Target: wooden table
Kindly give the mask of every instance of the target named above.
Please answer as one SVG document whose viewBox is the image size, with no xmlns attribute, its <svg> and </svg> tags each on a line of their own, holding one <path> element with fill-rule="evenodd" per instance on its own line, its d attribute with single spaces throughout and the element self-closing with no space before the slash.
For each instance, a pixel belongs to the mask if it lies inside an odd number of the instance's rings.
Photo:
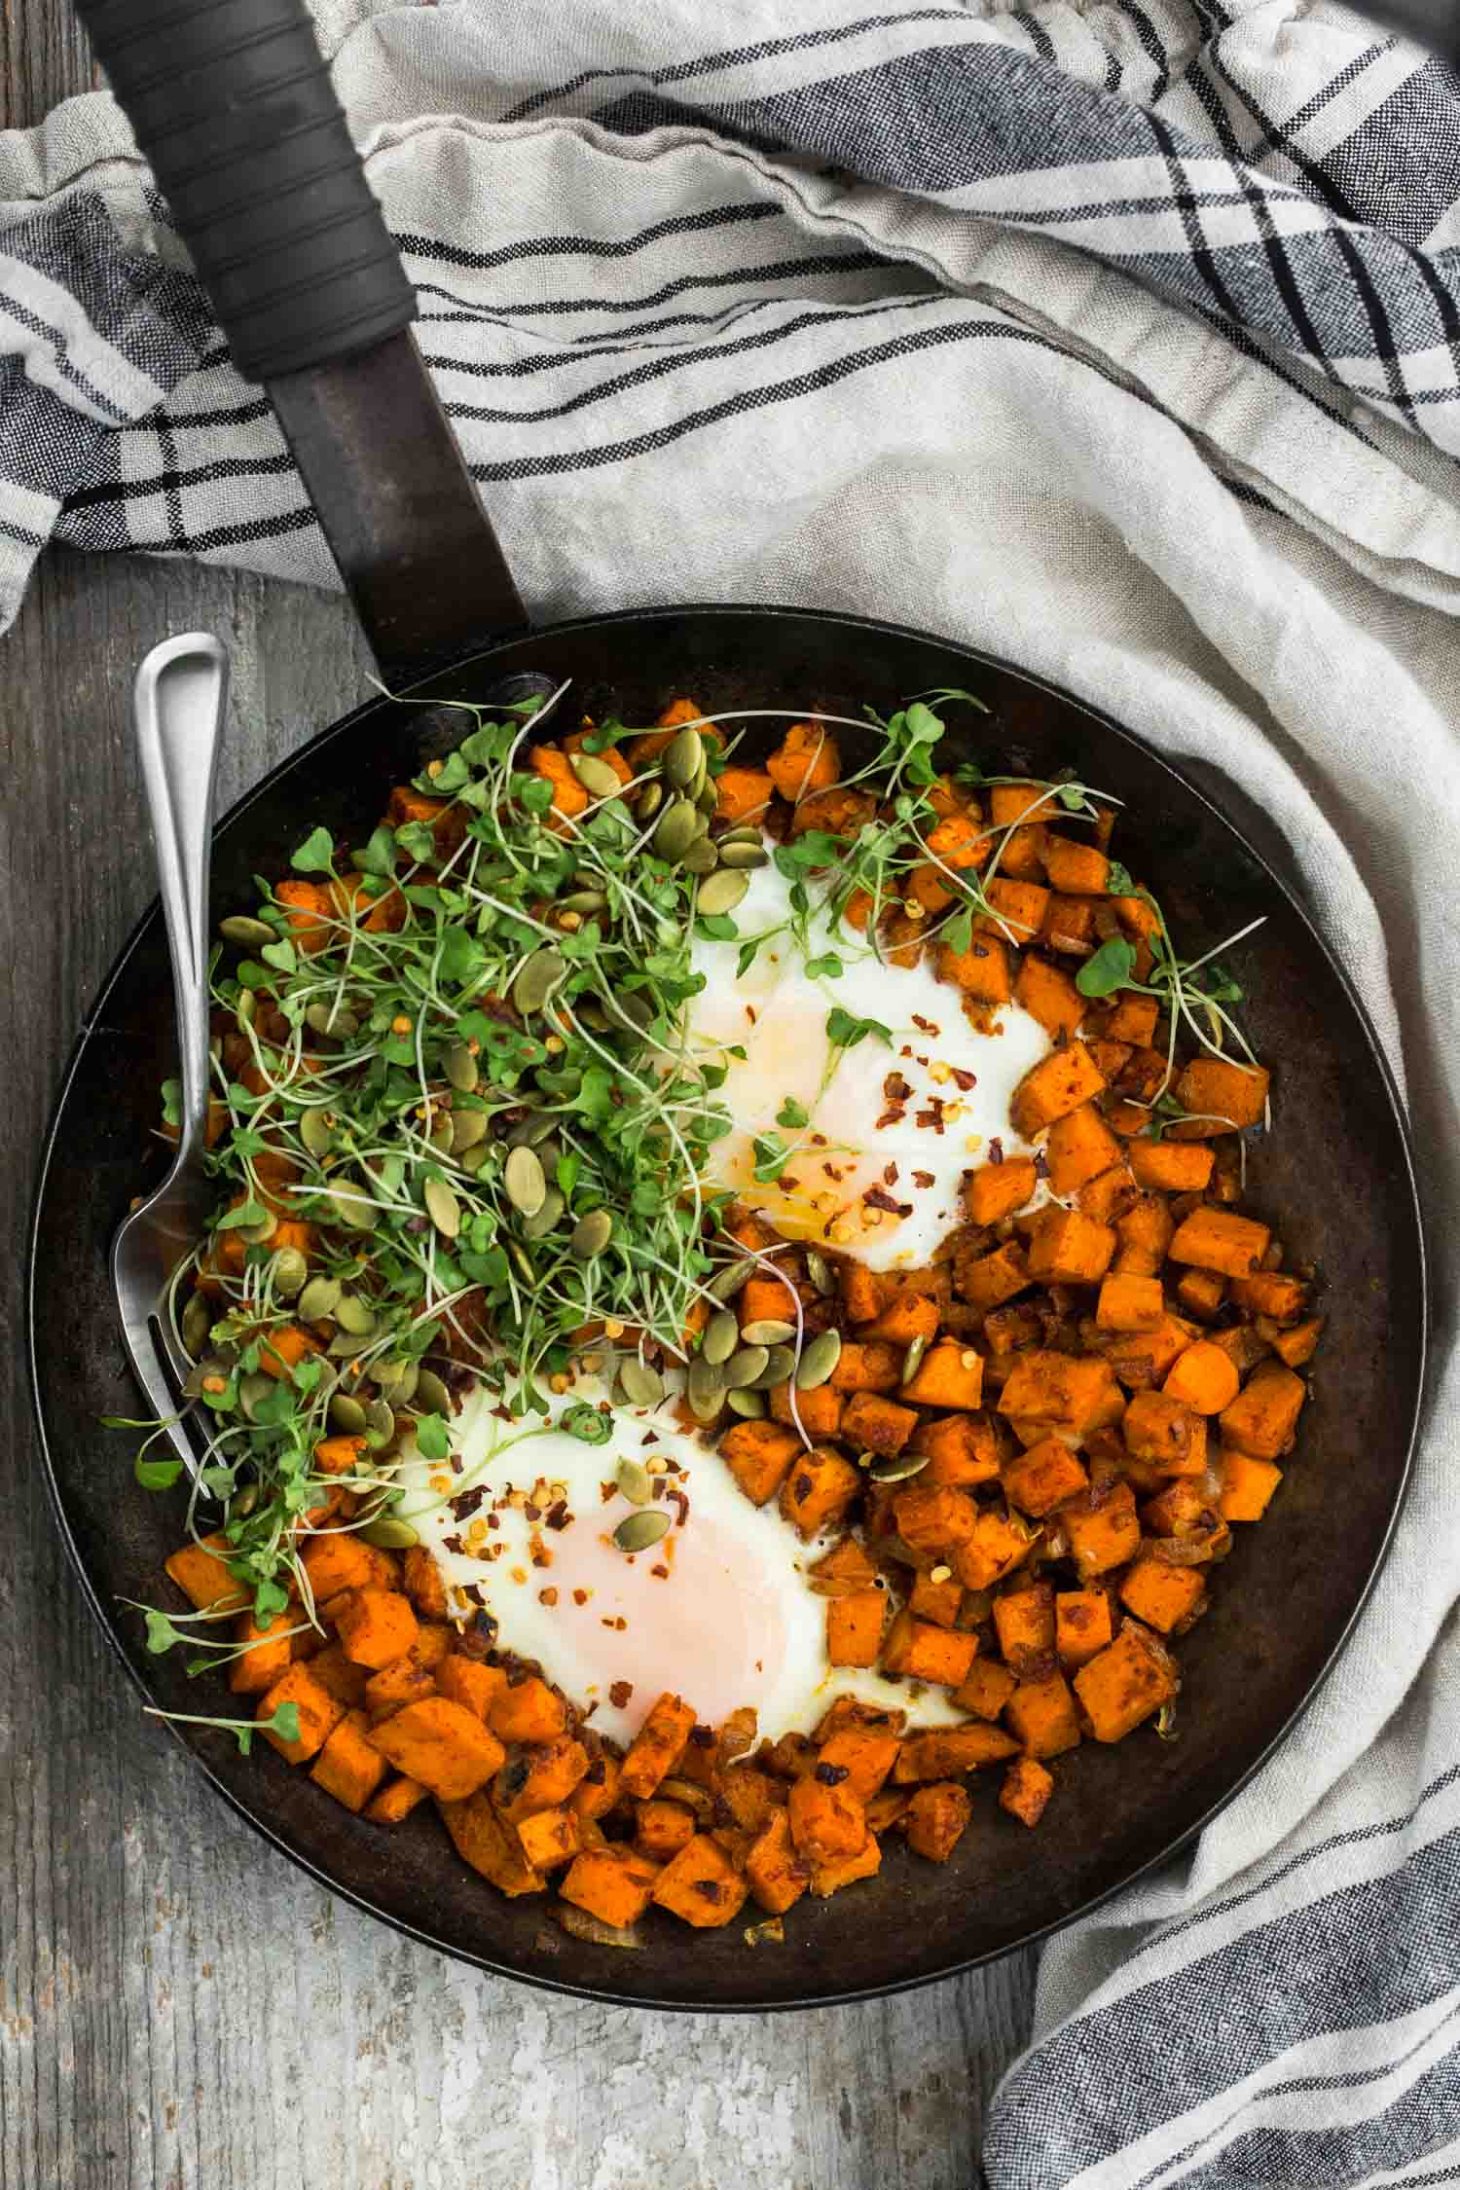
<svg viewBox="0 0 1460 2190">
<path fill-rule="evenodd" d="M 215 630 L 233 653 L 235 700 L 219 795 L 224 803 L 364 692 L 368 658 L 341 601 L 176 562 L 86 559 L 57 552 L 43 563 L 17 627 L 0 642 L 0 932 L 7 938 L 0 982 L 9 1084 L 0 1107 L 0 1269 L 9 1346 L 7 1424 L 0 1474 L 11 1549 L 0 1567 L 0 2190 L 507 2190 L 968 2190 L 976 2177 L 981 2107 L 1028 2027 L 1033 1957 L 892 2001 L 784 2018 L 682 2018 L 571 2003 L 462 1969 L 334 1902 L 234 1820 L 146 1720 L 87 1617 L 55 1539 L 41 1488 L 20 1349 L 24 1241 L 38 1141 L 75 1027 L 154 883 L 125 708 L 131 668 L 153 642 L 190 627 Z M 0 30 L 0 125 L 23 126 L 90 81 L 89 62 L 64 0 L 10 0 Z"/>
</svg>

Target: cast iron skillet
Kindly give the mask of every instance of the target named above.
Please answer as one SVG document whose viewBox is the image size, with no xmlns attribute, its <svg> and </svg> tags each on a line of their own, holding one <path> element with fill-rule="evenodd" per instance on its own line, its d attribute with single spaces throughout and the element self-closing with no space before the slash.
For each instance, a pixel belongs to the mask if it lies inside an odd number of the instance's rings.
<svg viewBox="0 0 1460 2190">
<path fill-rule="evenodd" d="M 738 1926 L 692 1937 L 655 1911 L 638 1953 L 596 1946 L 563 1933 L 548 1901 L 505 1901 L 458 1861 L 429 1814 L 390 1830 L 355 1819 L 266 1748 L 243 1761 L 227 1736 L 186 1727 L 178 1734 L 239 1813 L 321 1881 L 397 1927 L 477 1965 L 594 1997 L 661 2006 L 739 2008 L 820 2004 L 921 1983 L 1030 1942 L 1168 1856 L 1238 1789 L 1308 1701 L 1349 1629 L 1383 1554 L 1402 1493 L 1421 1388 L 1425 1323 L 1423 1253 L 1405 1126 L 1373 1033 L 1353 992 L 1284 885 L 1218 807 L 1127 730 L 1012 667 L 909 629 L 796 611 L 701 607 L 597 618 L 491 642 L 492 628 L 522 616 L 403 326 L 353 321 L 374 345 L 339 362 L 337 323 L 305 357 L 278 349 L 291 324 L 277 297 L 248 325 L 241 305 L 225 320 L 244 363 L 267 377 L 392 689 L 431 656 L 457 658 L 414 689 L 428 699 L 480 698 L 525 673 L 573 678 L 582 705 L 642 722 L 683 691 L 711 710 L 743 703 L 859 713 L 938 686 L 969 687 L 990 705 L 974 747 L 982 761 L 1044 776 L 1067 766 L 1128 803 L 1121 854 L 1159 893 L 1180 936 L 1204 948 L 1262 913 L 1267 923 L 1238 956 L 1255 1048 L 1276 1067 L 1278 1133 L 1252 1153 L 1252 1197 L 1295 1254 L 1320 1266 L 1330 1323 L 1296 1457 L 1264 1526 L 1244 1532 L 1206 1618 L 1183 1644 L 1179 1739 L 1163 1743 L 1149 1729 L 1112 1750 L 1090 1743 L 1060 1762 L 1058 1799 L 1033 1835 L 999 1813 L 986 1784 L 953 1862 L 939 1870 L 890 1845 L 880 1877 L 826 1903 L 798 1905 L 782 1945 L 749 1949 Z M 106 1251 L 117 1221 L 144 1181 L 160 1082 L 172 1065 L 171 998 L 160 913 L 153 907 L 123 950 L 81 1034 L 53 1119 L 38 1191 L 30 1271 L 31 1361 L 48 1478 L 61 1528 L 89 1602 L 136 1683 L 163 1710 L 208 1709 L 207 1685 L 142 1652 L 140 1622 L 119 1601 L 156 1599 L 163 1560 L 180 1537 L 182 1500 L 133 1490 L 128 1440 L 99 1428 L 98 1417 L 135 1408 L 109 1291 Z M 288 850 L 317 820 L 349 838 L 372 826 L 388 794 L 463 727 L 439 707 L 379 699 L 333 726 L 240 802 L 218 828 L 212 869 L 215 914 L 248 902 L 253 874 L 280 875 Z M 114 82 L 140 123 L 148 110 L 129 73 L 147 39 L 111 42 L 119 8 L 135 33 L 138 0 L 108 0 L 87 12 Z M 217 55 L 165 100 L 174 144 L 235 78 Z M 167 41 L 208 45 L 257 11 L 189 3 Z M 279 136 L 279 103 L 319 100 L 320 77 L 228 109 L 231 130 L 251 111 L 254 135 Z M 300 28 L 281 0 L 267 12 L 294 55 Z M 173 198 L 187 200 L 155 139 L 149 147 Z M 207 229 L 191 236 L 217 293 Z M 268 279 L 293 261 L 277 236 Z M 308 291 L 313 328 L 328 268 Z M 247 47 L 256 74 L 267 40 Z"/>
</svg>

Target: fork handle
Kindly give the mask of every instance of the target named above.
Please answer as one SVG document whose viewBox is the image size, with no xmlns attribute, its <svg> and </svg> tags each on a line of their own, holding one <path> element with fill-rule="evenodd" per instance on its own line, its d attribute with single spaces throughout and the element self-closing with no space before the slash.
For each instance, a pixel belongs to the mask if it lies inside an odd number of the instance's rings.
<svg viewBox="0 0 1460 2190">
<path fill-rule="evenodd" d="M 222 644 L 210 634 L 193 633 L 170 639 L 151 650 L 139 668 L 133 688 L 134 719 L 157 862 L 174 982 L 181 1090 L 180 1164 L 202 1144 L 206 1125 L 209 1073 L 208 945 L 208 892 L 214 777 L 228 684 L 228 659 Z"/>
</svg>

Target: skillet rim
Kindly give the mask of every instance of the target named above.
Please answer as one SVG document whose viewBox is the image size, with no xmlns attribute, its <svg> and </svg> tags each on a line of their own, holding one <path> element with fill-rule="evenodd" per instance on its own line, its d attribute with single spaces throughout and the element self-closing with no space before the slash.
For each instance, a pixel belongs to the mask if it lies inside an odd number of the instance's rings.
<svg viewBox="0 0 1460 2190">
<path fill-rule="evenodd" d="M 882 1982 L 787 1998 L 690 2001 L 617 1992 L 612 1986 L 566 1980 L 541 1969 L 523 1969 L 434 1935 L 333 1878 L 226 1784 L 180 1726 L 165 1718 L 160 1723 L 226 1804 L 270 1846 L 327 1891 L 406 1938 L 491 1975 L 558 1995 L 651 2012 L 734 2015 L 803 2011 L 896 1996 L 982 1968 L 1047 1940 L 1169 1863 L 1229 1806 L 1287 1740 L 1329 1680 L 1373 1593 L 1411 1489 L 1418 1441 L 1429 1398 L 1433 1301 L 1429 1257 L 1410 1121 L 1388 1060 L 1357 987 L 1293 887 L 1222 804 L 1147 739 L 1067 688 L 998 655 L 914 626 L 836 611 L 777 603 L 671 603 L 567 619 L 505 636 L 397 693 L 375 694 L 316 733 L 246 790 L 213 827 L 237 821 L 307 754 L 389 703 L 430 698 L 433 685 L 466 672 L 505 648 L 597 630 L 690 617 L 795 619 L 932 645 L 1010 677 L 1074 709 L 1171 779 L 1233 835 L 1298 922 L 1340 986 L 1374 1066 L 1394 1130 L 1412 1239 L 1418 1322 L 1408 1435 L 1389 1513 L 1361 1587 L 1306 1692 L 1254 1758 L 1199 1817 L 1125 1876 L 1013 1942 Z M 149 1702 L 152 1694 L 100 1599 L 68 1521 L 43 1409 L 36 1295 L 43 1208 L 64 1114 L 83 1056 L 114 989 L 159 910 L 155 897 L 134 923 L 101 982 L 70 1048 L 44 1132 L 27 1228 L 23 1297 L 25 1361 L 47 1500 L 70 1567 L 86 1604 L 131 1686 Z"/>
</svg>

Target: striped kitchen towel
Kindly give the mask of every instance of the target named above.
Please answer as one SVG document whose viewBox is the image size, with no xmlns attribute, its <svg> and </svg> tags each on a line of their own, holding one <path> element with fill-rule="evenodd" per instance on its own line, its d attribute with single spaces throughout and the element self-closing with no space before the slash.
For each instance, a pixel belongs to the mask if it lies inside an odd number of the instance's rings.
<svg viewBox="0 0 1460 2190">
<path fill-rule="evenodd" d="M 862 0 L 639 0 L 630 8 L 488 0 L 419 9 L 319 0 L 337 79 L 422 302 L 419 335 L 532 610 L 541 617 L 676 598 L 784 599 L 914 621 L 1008 656 L 1088 695 L 1175 755 L 1225 773 L 1284 831 L 1317 916 L 1363 993 L 1412 1104 L 1442 1281 L 1430 1419 L 1390 1564 L 1336 1674 L 1295 1734 L 1183 1859 L 1053 1942 L 1043 1959 L 1036 2040 L 996 2098 L 984 2162 L 994 2190 L 1416 2185 L 1460 2180 L 1460 1529 L 1445 1475 L 1460 1419 L 1453 1340 L 1460 1213 L 1460 930 L 1451 907 L 1460 861 L 1460 87 L 1447 71 L 1320 0 Z M 265 400 L 236 379 L 115 107 L 95 94 L 0 142 L 0 615 L 11 616 L 44 540 L 192 556 L 330 584 L 332 568 Z"/>
</svg>

